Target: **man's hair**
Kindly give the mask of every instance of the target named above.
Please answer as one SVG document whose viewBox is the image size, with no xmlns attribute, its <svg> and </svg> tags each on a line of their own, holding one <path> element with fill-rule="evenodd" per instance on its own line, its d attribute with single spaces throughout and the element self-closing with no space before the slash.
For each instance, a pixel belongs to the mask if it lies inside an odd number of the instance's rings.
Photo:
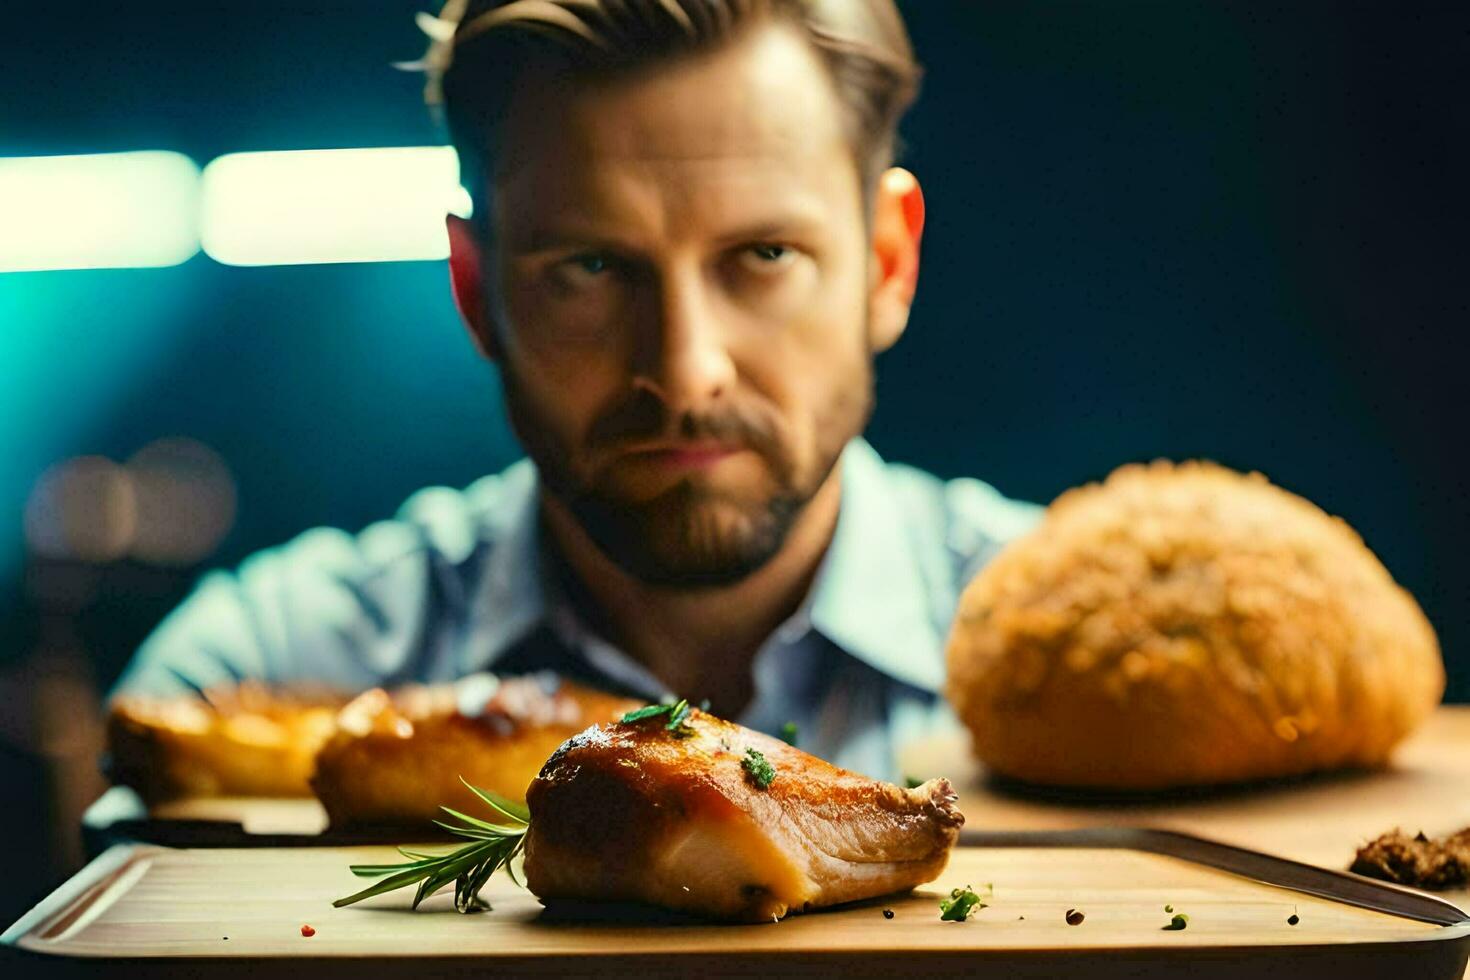
<svg viewBox="0 0 1470 980">
<path fill-rule="evenodd" d="M 689 52 L 716 48 L 737 31 L 761 19 L 784 21 L 802 29 L 827 68 L 844 111 L 844 122 L 868 202 L 879 176 L 895 159 L 898 121 L 916 97 L 921 72 L 894 0 L 447 0 L 439 18 L 420 18 L 434 42 L 422 64 L 428 74 L 427 100 L 440 107 L 461 163 L 461 179 L 473 201 L 477 225 L 490 228 L 488 191 L 496 158 L 496 142 L 509 94 L 524 72 L 548 71 L 579 78 L 611 77 Z"/>
</svg>

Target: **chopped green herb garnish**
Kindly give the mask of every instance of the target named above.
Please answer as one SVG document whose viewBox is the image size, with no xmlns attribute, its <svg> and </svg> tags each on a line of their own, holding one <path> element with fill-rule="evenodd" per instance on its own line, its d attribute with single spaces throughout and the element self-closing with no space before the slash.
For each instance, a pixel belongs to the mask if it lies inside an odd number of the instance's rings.
<svg viewBox="0 0 1470 980">
<path fill-rule="evenodd" d="M 904 783 L 905 787 L 910 789 L 917 788 L 922 785 L 924 781 L 912 776 L 904 776 Z"/>
<path fill-rule="evenodd" d="M 748 748 L 741 762 L 746 774 L 759 789 L 767 789 L 776 777 L 776 770 L 760 751 L 752 748 Z"/>
<path fill-rule="evenodd" d="M 1165 905 L 1163 909 L 1165 913 L 1171 914 L 1175 911 L 1172 905 Z"/>
<path fill-rule="evenodd" d="M 779 737 L 789 745 L 795 746 L 797 741 L 798 731 L 798 727 L 794 721 L 788 721 L 780 727 Z"/>
<path fill-rule="evenodd" d="M 678 734 L 685 733 L 687 718 L 691 710 L 687 700 L 681 698 L 679 701 L 665 704 L 651 705 L 625 713 L 621 719 L 621 723 L 636 723 L 652 718 L 663 716 L 668 718 L 665 728 Z"/>
<path fill-rule="evenodd" d="M 1168 925 L 1161 927 L 1163 931 L 1180 931 L 1185 929 L 1189 920 L 1189 915 L 1181 913 L 1175 913 Z"/>
<path fill-rule="evenodd" d="M 965 921 L 976 908 L 982 909 L 987 907 L 981 896 L 967 886 L 966 887 L 953 889 L 948 899 L 941 899 L 940 904 L 941 914 L 939 918 L 943 921 Z M 987 898 L 993 893 L 993 886 L 987 885 Z"/>
</svg>

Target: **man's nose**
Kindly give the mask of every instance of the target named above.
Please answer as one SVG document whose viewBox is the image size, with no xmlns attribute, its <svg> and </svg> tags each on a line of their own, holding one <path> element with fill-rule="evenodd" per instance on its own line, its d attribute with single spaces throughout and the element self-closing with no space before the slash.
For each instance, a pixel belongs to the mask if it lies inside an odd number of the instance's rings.
<svg viewBox="0 0 1470 980">
<path fill-rule="evenodd" d="M 642 345 L 637 370 L 640 376 L 652 382 L 673 412 L 698 411 L 727 393 L 734 385 L 736 370 L 728 348 L 728 335 L 715 298 L 696 273 L 675 273 L 662 276 L 656 286 L 655 315 Z"/>
</svg>

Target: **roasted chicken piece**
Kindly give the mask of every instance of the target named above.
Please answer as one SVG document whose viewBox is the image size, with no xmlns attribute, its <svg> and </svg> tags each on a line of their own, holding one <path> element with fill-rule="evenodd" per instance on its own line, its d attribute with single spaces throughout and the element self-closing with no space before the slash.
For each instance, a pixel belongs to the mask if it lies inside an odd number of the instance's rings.
<svg viewBox="0 0 1470 980">
<path fill-rule="evenodd" d="M 165 697 L 122 694 L 111 703 L 107 727 L 108 771 L 113 782 L 132 787 L 150 804 L 183 797 L 252 796 L 259 797 L 309 797 L 309 780 L 317 750 L 332 733 L 335 714 L 347 698 L 334 692 L 304 688 L 286 688 L 245 680 L 241 684 L 203 689 L 196 695 Z"/>
<path fill-rule="evenodd" d="M 478 673 L 449 685 L 409 686 L 390 692 L 379 689 L 368 690 L 343 707 L 336 719 L 336 730 L 318 754 L 311 784 L 335 828 L 368 824 L 411 824 L 418 826 L 443 815 L 439 804 L 470 811 L 480 805 L 461 780 L 519 801 L 549 755 L 566 739 L 591 723 L 613 720 L 642 704 L 577 685 L 548 674 L 506 679 Z"/>
<path fill-rule="evenodd" d="M 588 729 L 569 740 L 548 760 L 526 795 L 532 821 L 524 842 L 526 884 L 542 901 L 581 900 L 646 903 L 725 920 L 771 922 L 791 913 L 907 890 L 940 875 L 963 822 L 948 780 L 936 779 L 909 790 L 844 771 L 785 743 L 693 709 L 671 728 L 671 713 Z"/>
</svg>

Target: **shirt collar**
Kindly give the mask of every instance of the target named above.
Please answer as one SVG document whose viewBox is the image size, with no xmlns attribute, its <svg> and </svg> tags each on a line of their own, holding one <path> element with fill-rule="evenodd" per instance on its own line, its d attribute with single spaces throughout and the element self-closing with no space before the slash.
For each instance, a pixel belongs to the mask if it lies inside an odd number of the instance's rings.
<svg viewBox="0 0 1470 980">
<path fill-rule="evenodd" d="M 943 685 L 942 639 L 932 618 L 920 564 L 903 526 L 903 513 L 888 482 L 885 463 L 864 439 L 849 442 L 841 458 L 841 501 L 835 533 L 801 610 L 793 619 L 802 620 L 848 654 L 875 669 L 923 691 L 938 693 Z M 471 610 L 467 670 L 485 669 L 548 617 L 547 589 L 542 576 L 537 480 L 533 465 L 524 459 L 501 474 L 494 510 L 484 518 L 502 529 L 490 555 Z"/>
</svg>

